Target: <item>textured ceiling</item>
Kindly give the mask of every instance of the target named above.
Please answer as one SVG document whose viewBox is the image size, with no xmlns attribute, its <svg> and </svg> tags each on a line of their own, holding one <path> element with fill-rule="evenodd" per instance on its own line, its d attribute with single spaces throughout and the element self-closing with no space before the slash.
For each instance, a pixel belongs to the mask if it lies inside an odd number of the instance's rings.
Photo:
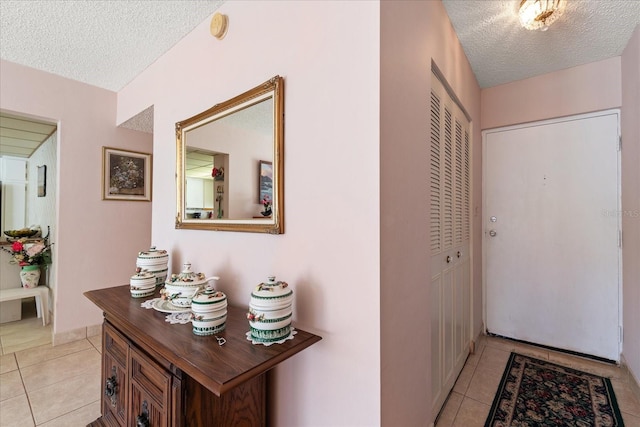
<svg viewBox="0 0 640 427">
<path fill-rule="evenodd" d="M 0 0 L 0 58 L 117 92 L 221 6 L 223 0 Z M 569 0 L 564 15 L 545 32 L 524 30 L 518 22 L 517 10 L 520 0 L 442 0 L 481 87 L 485 88 L 620 55 L 640 19 L 640 0 Z M 148 132 L 152 131 L 154 107 L 150 107 L 121 126 Z"/>
<path fill-rule="evenodd" d="M 640 24 L 640 0 L 568 0 L 564 13 L 547 31 L 529 31 L 520 26 L 517 13 L 520 0 L 442 0 L 479 83 L 484 88 L 506 83 L 621 55 L 635 27 Z"/>
<path fill-rule="evenodd" d="M 209 16 L 222 4 L 222 0 L 178 1 L 168 0 L 114 1 L 85 0 L 81 1 L 65 0 L 0 0 L 0 58 L 114 91 L 118 91 Z"/>
<path fill-rule="evenodd" d="M 184 36 L 219 8 L 224 0 L 130 0 L 126 1 L 106 0 L 0 0 L 0 58 L 115 91 L 123 87 Z M 521 0 L 442 0 L 479 82 L 483 88 L 620 55 L 635 26 L 640 23 L 640 0 L 568 0 L 564 15 L 545 32 L 524 30 L 517 20 L 517 7 Z"/>
</svg>

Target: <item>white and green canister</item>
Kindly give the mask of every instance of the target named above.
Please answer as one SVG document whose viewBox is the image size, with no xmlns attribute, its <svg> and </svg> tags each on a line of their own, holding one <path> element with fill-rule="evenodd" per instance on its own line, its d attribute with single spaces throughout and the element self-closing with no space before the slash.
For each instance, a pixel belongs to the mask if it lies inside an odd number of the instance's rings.
<svg viewBox="0 0 640 427">
<path fill-rule="evenodd" d="M 154 245 L 147 251 L 142 251 L 137 254 L 136 267 L 146 270 L 154 275 L 156 279 L 155 282 L 156 287 L 161 286 L 166 280 L 168 273 L 168 262 L 169 256 L 167 250 L 158 250 Z"/>
<path fill-rule="evenodd" d="M 258 285 L 251 294 L 249 309 L 247 316 L 250 327 L 250 337 L 254 342 L 263 343 L 269 343 L 281 341 L 289 337 L 291 333 L 291 320 L 292 314 L 293 292 L 286 281 L 275 281 L 275 276 L 270 276 L 267 281 Z"/>
</svg>

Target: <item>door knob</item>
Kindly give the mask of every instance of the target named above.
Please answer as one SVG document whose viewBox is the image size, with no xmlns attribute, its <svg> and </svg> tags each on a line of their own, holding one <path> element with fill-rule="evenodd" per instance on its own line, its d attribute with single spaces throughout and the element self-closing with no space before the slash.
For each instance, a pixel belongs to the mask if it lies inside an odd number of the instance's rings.
<svg viewBox="0 0 640 427">
<path fill-rule="evenodd" d="M 489 233 L 489 234 L 491 237 L 495 237 L 497 234 L 498 233 L 494 230 L 490 230 Z"/>
</svg>

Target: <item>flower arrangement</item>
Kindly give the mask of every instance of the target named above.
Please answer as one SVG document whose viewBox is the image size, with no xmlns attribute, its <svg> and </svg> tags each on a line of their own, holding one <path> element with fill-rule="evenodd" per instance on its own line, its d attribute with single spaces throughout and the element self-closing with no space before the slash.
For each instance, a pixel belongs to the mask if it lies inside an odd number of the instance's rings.
<svg viewBox="0 0 640 427">
<path fill-rule="evenodd" d="M 110 188 L 112 192 L 116 193 L 121 189 L 129 189 L 144 188 L 144 159 L 135 159 L 119 155 L 120 159 L 119 163 L 114 166 L 110 180 Z"/>
<path fill-rule="evenodd" d="M 212 174 L 211 174 L 215 181 L 220 181 L 224 179 L 224 168 L 222 167 L 218 168 L 214 167 L 212 170 Z"/>
<path fill-rule="evenodd" d="M 17 264 L 22 267 L 32 265 L 43 265 L 51 263 L 51 244 L 47 244 L 43 241 L 38 241 L 32 244 L 26 244 L 26 239 L 22 238 L 13 242 L 10 250 L 0 245 L 0 249 L 12 255 L 12 259 L 10 261 L 11 264 Z"/>
<path fill-rule="evenodd" d="M 261 202 L 264 208 L 264 212 L 267 213 L 267 212 L 270 213 L 271 211 L 271 205 L 272 203 L 268 195 L 265 194 Z"/>
</svg>

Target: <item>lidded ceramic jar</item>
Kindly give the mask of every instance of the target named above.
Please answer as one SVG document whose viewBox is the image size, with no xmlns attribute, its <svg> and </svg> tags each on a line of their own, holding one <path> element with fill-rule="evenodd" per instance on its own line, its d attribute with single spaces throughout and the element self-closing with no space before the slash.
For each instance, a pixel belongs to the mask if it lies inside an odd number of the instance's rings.
<svg viewBox="0 0 640 427">
<path fill-rule="evenodd" d="M 286 282 L 282 281 L 276 281 L 274 276 L 269 276 L 268 281 L 258 285 L 251 294 L 249 309 L 247 316 L 250 326 L 250 335 L 252 340 L 256 342 L 266 343 L 278 341 L 285 339 L 291 334 L 291 320 L 292 314 L 293 292 Z"/>
<path fill-rule="evenodd" d="M 156 284 L 156 280 L 155 276 L 151 273 L 143 269 L 138 268 L 137 273 L 130 278 L 130 290 L 132 297 L 137 298 L 145 297 L 150 296 L 155 292 Z"/>
<path fill-rule="evenodd" d="M 165 282 L 164 288 L 161 292 L 164 298 L 169 300 L 172 305 L 183 308 L 190 307 L 193 298 L 210 280 L 220 280 L 217 276 L 206 278 L 204 273 L 196 273 L 191 270 L 191 263 L 187 262 L 182 266 L 184 267 L 180 274 L 172 274 L 170 278 Z"/>
<path fill-rule="evenodd" d="M 167 250 L 157 250 L 155 246 L 153 246 L 147 251 L 143 251 L 139 252 L 136 262 L 136 266 L 142 268 L 154 274 L 156 279 L 156 286 L 161 286 L 167 278 L 168 268 L 168 260 L 169 256 Z"/>
<path fill-rule="evenodd" d="M 207 286 L 204 290 L 199 292 L 193 299 L 191 305 L 191 317 L 193 333 L 197 335 L 212 335 L 220 332 L 224 330 L 226 326 L 227 312 L 227 297 L 223 292 L 217 291 L 211 286 Z"/>
</svg>

